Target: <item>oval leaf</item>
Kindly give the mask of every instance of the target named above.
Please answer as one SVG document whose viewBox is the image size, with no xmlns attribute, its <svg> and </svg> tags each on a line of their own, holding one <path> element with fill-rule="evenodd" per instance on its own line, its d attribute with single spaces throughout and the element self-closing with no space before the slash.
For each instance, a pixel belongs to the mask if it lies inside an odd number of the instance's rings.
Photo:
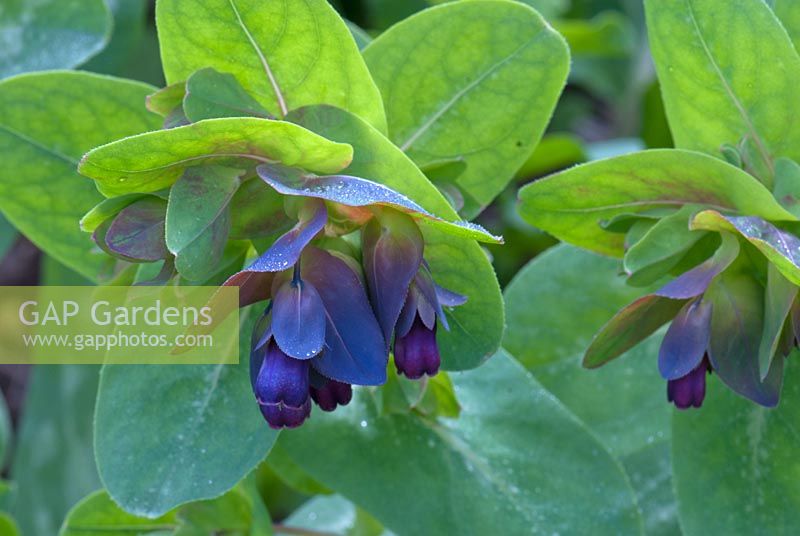
<svg viewBox="0 0 800 536">
<path fill-rule="evenodd" d="M 598 223 L 621 214 L 645 211 L 661 207 L 677 207 L 692 203 L 722 210 L 731 210 L 772 220 L 796 220 L 794 216 L 778 204 L 769 191 L 749 174 L 720 160 L 695 152 L 675 150 L 651 150 L 580 165 L 526 186 L 520 191 L 520 213 L 527 222 L 567 242 L 604 254 L 622 256 L 624 235 L 604 231 Z"/>
<path fill-rule="evenodd" d="M 189 280 L 201 281 L 213 274 L 221 260 L 230 230 L 231 223 L 229 204 L 240 183 L 241 170 L 216 166 L 201 166 L 187 169 L 170 190 L 169 201 L 166 217 L 166 244 L 170 252 L 176 256 L 175 266 L 180 274 Z"/>
<path fill-rule="evenodd" d="M 0 60 L 0 79 L 24 72 L 75 68 L 102 50 L 110 38 L 112 22 L 110 11 L 102 0 L 48 0 L 33 2 L 22 0 L 5 1 L 0 16 L 0 32 L 5 50 Z"/>
<path fill-rule="evenodd" d="M 450 3 L 418 13 L 384 32 L 365 49 L 364 55 L 386 103 L 390 139 L 422 167 L 443 159 L 462 158 L 467 167 L 455 182 L 465 197 L 464 214 L 471 218 L 502 191 L 536 146 L 548 122 L 565 82 L 569 65 L 569 54 L 565 41 L 533 10 L 519 3 L 488 1 Z"/>
<path fill-rule="evenodd" d="M 0 82 L 0 158 L 3 162 L 3 170 L 0 176 L 0 209 L 14 226 L 50 255 L 89 278 L 94 280 L 108 258 L 104 255 L 90 253 L 95 248 L 89 236 L 81 232 L 77 223 L 83 215 L 102 200 L 93 184 L 80 176 L 75 170 L 81 155 L 94 146 L 122 137 L 158 128 L 159 118 L 143 109 L 141 103 L 152 87 L 142 84 L 85 73 L 54 72 L 23 75 Z"/>
<path fill-rule="evenodd" d="M 285 2 L 265 2 L 261 0 L 160 0 L 157 5 L 156 16 L 162 58 L 167 84 L 185 80 L 197 70 L 209 67 L 234 75 L 241 86 L 273 115 L 283 118 L 289 110 L 312 104 L 330 104 L 350 111 L 362 117 L 374 126 L 385 131 L 386 122 L 380 95 L 345 23 L 325 0 L 289 0 Z"/>
<path fill-rule="evenodd" d="M 638 533 L 640 520 L 631 489 L 618 464 L 582 424 L 503 351 L 478 370 L 451 375 L 463 411 L 458 419 L 427 420 L 414 413 L 383 415 L 368 390 L 356 390 L 353 403 L 330 414 L 315 413 L 304 427 L 281 436 L 283 449 L 313 477 L 365 508 L 389 529 L 398 534 L 495 534 L 499 525 L 506 534 L 548 533 L 561 532 L 566 526 L 578 533 L 605 534 Z"/>
<path fill-rule="evenodd" d="M 141 366 L 105 365 L 102 372 L 95 415 L 95 452 L 101 479 L 113 500 L 131 514 L 152 518 L 163 515 L 174 507 L 188 502 L 216 497 L 230 489 L 263 459 L 278 434 L 264 424 L 250 387 L 247 359 L 241 359 L 239 365 L 189 366 Z M 249 355 L 250 335 L 256 317 L 250 313 L 251 318 L 242 324 L 239 356 Z"/>
<path fill-rule="evenodd" d="M 79 172 L 97 181 L 99 190 L 109 197 L 122 194 L 154 192 L 172 185 L 187 167 L 214 162 L 226 163 L 239 162 L 245 165 L 268 161 L 279 161 L 285 164 L 322 172 L 335 172 L 347 165 L 352 158 L 352 149 L 349 145 L 332 142 L 292 123 L 256 118 L 224 118 L 206 120 L 194 124 L 128 137 L 94 149 L 85 155 L 79 164 Z"/>
<path fill-rule="evenodd" d="M 111 252 L 127 259 L 138 261 L 153 262 L 167 257 L 169 253 L 165 241 L 165 223 L 167 204 L 163 199 L 153 196 L 148 196 L 137 201 L 122 210 L 114 219 L 110 226 L 102 235 L 102 240 Z"/>
<path fill-rule="evenodd" d="M 681 527 L 686 535 L 729 534 L 791 534 L 800 521 L 800 493 L 795 476 L 800 472 L 800 461 L 797 456 L 798 439 L 796 425 L 800 416 L 800 367 L 788 366 L 782 404 L 778 408 L 764 409 L 718 385 L 710 385 L 702 410 L 676 413 L 673 418 L 673 439 L 672 454 L 675 490 L 679 498 Z M 799 356 L 795 353 L 788 361 L 793 365 Z"/>
<path fill-rule="evenodd" d="M 646 0 L 648 34 L 671 131 L 677 147 L 701 151 L 718 156 L 722 143 L 736 144 L 745 136 L 753 144 L 759 156 L 767 161 L 776 156 L 800 157 L 800 105 L 794 97 L 800 82 L 800 59 L 785 31 L 763 0 L 742 0 L 735 2 L 719 2 L 715 0 Z M 771 68 L 757 68 L 763 62 L 764 54 L 769 54 Z"/>
</svg>

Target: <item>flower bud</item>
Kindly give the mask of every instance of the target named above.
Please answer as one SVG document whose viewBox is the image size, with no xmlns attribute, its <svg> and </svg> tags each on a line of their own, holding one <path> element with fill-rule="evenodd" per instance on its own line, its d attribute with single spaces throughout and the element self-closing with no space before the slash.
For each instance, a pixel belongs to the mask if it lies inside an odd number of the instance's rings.
<svg viewBox="0 0 800 536">
<path fill-rule="evenodd" d="M 310 414 L 311 406 L 309 391 L 309 361 L 292 358 L 285 354 L 277 345 L 274 340 L 270 340 L 265 350 L 265 355 L 255 382 L 254 389 L 262 414 L 272 428 L 293 428 L 301 425 Z"/>
<path fill-rule="evenodd" d="M 317 388 L 312 386 L 310 392 L 312 398 L 317 405 L 323 410 L 328 412 L 333 411 L 339 406 L 345 406 L 352 400 L 352 386 L 347 383 L 340 382 L 333 380 L 327 380 L 321 387 Z"/>
<path fill-rule="evenodd" d="M 433 329 L 428 328 L 417 314 L 410 329 L 405 335 L 396 337 L 394 348 L 395 363 L 398 373 L 406 376 L 411 379 L 418 379 L 425 375 L 433 376 L 438 372 L 440 365 L 440 356 L 436 340 L 435 325 Z"/>
<path fill-rule="evenodd" d="M 690 407 L 700 408 L 705 397 L 706 387 L 706 372 L 711 370 L 708 358 L 704 357 L 700 363 L 692 370 L 687 374 L 679 378 L 673 380 L 669 380 L 667 386 L 667 395 L 668 401 L 673 403 L 679 409 L 686 409 Z"/>
</svg>

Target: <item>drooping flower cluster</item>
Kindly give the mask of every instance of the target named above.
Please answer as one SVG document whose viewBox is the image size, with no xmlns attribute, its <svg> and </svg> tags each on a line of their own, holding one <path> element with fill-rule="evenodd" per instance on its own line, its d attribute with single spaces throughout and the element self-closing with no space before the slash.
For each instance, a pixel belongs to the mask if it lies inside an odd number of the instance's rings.
<svg viewBox="0 0 800 536">
<path fill-rule="evenodd" d="M 667 400 L 680 409 L 699 408 L 705 399 L 707 375 L 713 372 L 733 391 L 761 405 L 772 407 L 778 404 L 783 378 L 784 360 L 798 344 L 800 337 L 800 303 L 797 299 L 798 287 L 753 247 L 736 235 L 756 236 L 754 225 L 759 227 L 758 239 L 767 247 L 778 243 L 788 251 L 800 251 L 800 239 L 757 218 L 722 216 L 712 210 L 692 215 L 695 222 L 712 217 L 721 232 L 716 252 L 709 258 L 680 275 L 653 293 L 635 301 L 620 311 L 596 336 L 586 353 L 584 364 L 590 367 L 598 366 L 620 355 L 665 324 L 670 323 L 661 344 L 658 357 L 659 372 L 667 382 Z"/>
<path fill-rule="evenodd" d="M 269 425 L 275 428 L 300 426 L 310 415 L 312 399 L 325 412 L 350 402 L 353 384 L 368 386 L 385 384 L 390 344 L 394 336 L 395 365 L 399 373 L 415 379 L 436 374 L 441 366 L 435 333 L 439 323 L 447 326 L 442 305 L 454 306 L 464 302 L 464 298 L 436 286 L 423 258 L 424 242 L 421 232 L 411 217 L 391 208 L 371 207 L 372 216 L 361 230 L 362 262 L 338 250 L 327 250 L 311 244 L 314 239 L 324 234 L 328 216 L 327 204 L 309 197 L 301 211 L 298 225 L 281 237 L 247 269 L 232 277 L 226 284 L 240 285 L 244 295 L 259 294 L 270 279 L 269 305 L 254 334 L 251 356 L 251 381 L 259 406 Z"/>
</svg>

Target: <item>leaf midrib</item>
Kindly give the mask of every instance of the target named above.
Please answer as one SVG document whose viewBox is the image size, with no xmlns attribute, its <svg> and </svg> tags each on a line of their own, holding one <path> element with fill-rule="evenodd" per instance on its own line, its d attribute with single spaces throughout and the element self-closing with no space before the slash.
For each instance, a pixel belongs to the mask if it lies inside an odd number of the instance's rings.
<svg viewBox="0 0 800 536">
<path fill-rule="evenodd" d="M 407 152 L 416 141 L 423 135 L 464 96 L 477 87 L 486 79 L 496 71 L 512 60 L 525 49 L 546 35 L 546 31 L 542 30 L 535 36 L 519 47 L 507 56 L 493 65 L 477 78 L 456 93 L 451 99 L 446 102 L 426 121 L 402 143 L 399 146 L 403 152 Z"/>
<path fill-rule="evenodd" d="M 697 36 L 705 54 L 723 86 L 730 99 L 741 116 L 755 143 L 761 156 L 771 172 L 774 172 L 774 165 L 767 150 L 766 145 L 757 131 L 746 110 L 726 78 L 712 53 L 704 36 L 697 20 L 693 5 L 693 0 L 685 0 L 689 15 Z"/>
</svg>

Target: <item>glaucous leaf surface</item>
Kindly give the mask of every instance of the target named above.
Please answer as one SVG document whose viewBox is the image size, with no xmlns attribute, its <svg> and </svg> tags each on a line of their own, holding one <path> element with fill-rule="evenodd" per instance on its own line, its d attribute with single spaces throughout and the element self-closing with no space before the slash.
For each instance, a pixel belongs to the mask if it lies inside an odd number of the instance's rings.
<svg viewBox="0 0 800 536">
<path fill-rule="evenodd" d="M 619 261 L 562 244 L 543 253 L 523 268 L 507 287 L 504 294 L 507 306 L 508 326 L 504 340 L 504 347 L 519 354 L 519 360 L 548 389 L 586 424 L 624 466 L 637 495 L 647 534 L 675 534 L 677 530 L 676 505 L 671 485 L 669 405 L 665 401 L 665 382 L 658 376 L 657 359 L 660 336 L 656 335 L 629 351 L 617 361 L 597 370 L 587 371 L 581 368 L 582 355 L 595 333 L 619 309 L 644 291 L 627 286 L 619 273 Z"/>
<path fill-rule="evenodd" d="M 746 214 L 773 220 L 795 220 L 794 216 L 785 210 L 757 180 L 740 169 L 717 159 L 696 152 L 664 149 L 646 151 L 593 162 L 575 167 L 525 186 L 520 192 L 520 212 L 525 221 L 567 242 L 607 255 L 622 256 L 624 234 L 604 231 L 599 224 L 620 214 L 640 212 L 662 207 L 679 207 L 685 204 L 695 203 L 722 210 L 734 210 Z"/>
<path fill-rule="evenodd" d="M 502 191 L 536 146 L 548 122 L 565 82 L 569 64 L 569 53 L 565 42 L 535 11 L 519 3 L 490 0 L 450 3 L 423 11 L 395 25 L 372 42 L 364 51 L 364 55 L 383 97 L 386 108 L 390 139 L 411 157 L 417 165 L 424 166 L 443 159 L 462 158 L 467 167 L 455 182 L 465 199 L 464 215 L 473 217 Z"/>
<path fill-rule="evenodd" d="M 239 365 L 189 366 L 108 366 L 102 370 L 95 417 L 95 446 L 98 469 L 103 482 L 111 497 L 128 512 L 145 517 L 157 517 L 177 506 L 192 501 L 216 497 L 229 490 L 264 458 L 278 434 L 264 424 L 252 394 L 248 374 L 248 359 L 241 357 Z M 240 356 L 249 356 L 250 335 L 255 317 L 244 311 L 240 342 Z"/>
<path fill-rule="evenodd" d="M 314 477 L 367 510 L 392 531 L 402 534 L 493 534 L 501 525 L 507 534 L 568 531 L 617 534 L 639 532 L 641 523 L 628 482 L 618 464 L 584 426 L 506 353 L 501 351 L 478 370 L 451 375 L 462 410 L 460 419 L 430 421 L 413 414 L 381 415 L 378 402 L 368 390 L 358 389 L 351 404 L 330 414 L 314 413 L 304 427 L 281 435 L 281 446 Z"/>
<path fill-rule="evenodd" d="M 196 70 L 209 67 L 234 75 L 240 84 L 271 114 L 283 119 L 289 110 L 312 104 L 330 104 L 350 111 L 385 132 L 386 122 L 380 95 L 346 25 L 326 0 L 291 0 L 279 2 L 257 0 L 158 0 L 156 14 L 164 71 L 168 84 L 184 81 Z"/>
<path fill-rule="evenodd" d="M 0 209 L 17 228 L 47 253 L 88 278 L 95 279 L 106 255 L 90 253 L 94 246 L 89 235 L 82 232 L 77 223 L 86 212 L 102 200 L 94 185 L 75 172 L 80 156 L 93 147 L 123 137 L 159 128 L 159 118 L 142 107 L 143 98 L 154 89 L 144 84 L 86 73 L 70 72 L 51 72 L 22 75 L 0 82 L 0 161 Z"/>
<path fill-rule="evenodd" d="M 434 278 L 439 285 L 469 297 L 467 303 L 446 312 L 452 330 L 438 329 L 437 338 L 445 370 L 459 370 L 473 368 L 494 354 L 499 346 L 504 324 L 502 300 L 494 272 L 485 254 L 475 241 L 452 236 L 430 226 L 424 226 L 422 230 L 426 241 L 424 256 L 429 263 Z M 444 198 L 407 156 L 376 130 L 352 114 L 330 107 L 321 106 L 302 109 L 291 117 L 312 130 L 331 139 L 352 144 L 355 150 L 354 160 L 343 172 L 381 183 L 407 196 L 428 211 L 448 219 L 457 219 L 458 215 Z"/>
<path fill-rule="evenodd" d="M 356 177 L 345 175 L 318 176 L 305 174 L 300 170 L 277 165 L 265 164 L 257 168 L 259 176 L 268 184 L 281 194 L 308 197 L 314 197 L 350 206 L 385 205 L 417 217 L 420 223 L 433 226 L 453 235 L 496 244 L 502 243 L 502 237 L 494 236 L 479 225 L 461 220 L 451 222 L 430 213 L 406 196 L 375 182 Z"/>
<path fill-rule="evenodd" d="M 800 474 L 800 461 L 797 457 L 798 439 L 796 428 L 800 406 L 800 369 L 796 365 L 797 351 L 787 361 L 786 379 L 781 404 L 775 409 L 763 408 L 737 395 L 717 382 L 710 382 L 702 411 L 675 412 L 672 423 L 674 479 L 679 506 L 682 529 L 687 536 L 710 534 L 793 534 L 800 519 L 800 492 L 796 484 Z"/>
<path fill-rule="evenodd" d="M 81 159 L 79 169 L 81 173 L 97 181 L 98 189 L 108 197 L 130 193 L 154 192 L 172 185 L 187 167 L 210 163 L 247 165 L 262 162 L 278 161 L 290 166 L 296 166 L 319 172 L 335 172 L 346 166 L 352 160 L 352 148 L 346 144 L 334 143 L 292 123 L 256 118 L 222 118 L 206 120 L 189 125 L 147 133 L 118 140 L 92 150 Z"/>
<path fill-rule="evenodd" d="M 800 105 L 794 97 L 800 81 L 800 59 L 786 32 L 763 0 L 743 0 L 735 2 L 720 2 L 713 0 L 647 0 L 645 4 L 649 39 L 659 78 L 670 127 L 677 147 L 702 151 L 717 156 L 722 143 L 736 144 L 745 136 L 753 143 L 759 156 L 768 158 L 778 156 L 800 157 Z M 769 63 L 763 64 L 766 57 L 770 58 Z"/>
<path fill-rule="evenodd" d="M 382 527 L 380 523 L 369 514 L 340 495 L 314 497 L 308 501 L 286 518 L 276 530 L 276 534 L 280 536 L 290 536 L 297 533 L 296 529 L 323 532 L 332 536 L 390 536 L 392 533 Z"/>
<path fill-rule="evenodd" d="M 181 275 L 190 280 L 201 281 L 213 274 L 222 258 L 231 227 L 231 217 L 229 205 L 240 184 L 241 170 L 219 166 L 189 167 L 171 188 L 166 216 L 166 246 L 175 257 L 175 267 Z"/>
<path fill-rule="evenodd" d="M 67 511 L 85 495 L 100 486 L 92 452 L 92 415 L 97 389 L 99 367 L 86 365 L 38 366 L 33 368 L 15 444 L 15 454 L 9 472 L 15 483 L 15 489 L 9 509 L 24 534 L 55 534 Z M 42 283 L 46 285 L 91 285 L 89 281 L 49 257 L 44 257 L 42 264 Z"/>
<path fill-rule="evenodd" d="M 4 0 L 0 10 L 0 47 L 4 51 L 0 61 L 0 78 L 31 71 L 74 68 L 102 50 L 110 36 L 112 22 L 110 13 L 103 0 L 42 0 L 34 2 L 27 0 Z"/>
</svg>

